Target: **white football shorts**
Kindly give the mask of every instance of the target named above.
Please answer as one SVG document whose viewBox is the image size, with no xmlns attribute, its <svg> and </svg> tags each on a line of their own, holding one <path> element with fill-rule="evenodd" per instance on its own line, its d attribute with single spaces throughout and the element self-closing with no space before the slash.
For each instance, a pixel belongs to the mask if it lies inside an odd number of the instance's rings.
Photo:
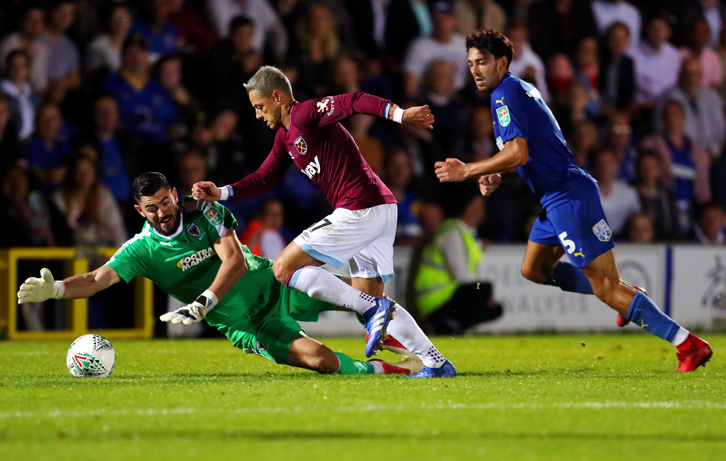
<svg viewBox="0 0 726 461">
<path fill-rule="evenodd" d="M 351 277 L 370 278 L 381 277 L 384 282 L 393 278 L 393 251 L 397 222 L 397 204 L 383 204 L 374 207 L 358 210 L 350 210 L 339 208 L 322 220 L 312 225 L 295 238 L 294 242 L 309 255 L 318 260 L 338 269 L 342 268 L 345 262 L 349 262 Z"/>
</svg>

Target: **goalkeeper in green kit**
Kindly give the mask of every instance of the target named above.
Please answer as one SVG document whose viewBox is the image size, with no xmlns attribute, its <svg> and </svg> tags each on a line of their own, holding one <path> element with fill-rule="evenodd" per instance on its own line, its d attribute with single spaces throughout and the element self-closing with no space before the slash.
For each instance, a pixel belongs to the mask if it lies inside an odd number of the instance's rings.
<svg viewBox="0 0 726 461">
<path fill-rule="evenodd" d="M 176 192 L 161 173 L 149 172 L 135 178 L 132 191 L 136 203 L 134 208 L 147 220 L 141 232 L 126 242 L 105 265 L 91 272 L 56 281 L 48 269 L 42 269 L 40 278 L 28 278 L 18 292 L 19 303 L 44 301 L 50 298 L 79 298 L 88 297 L 122 280 L 128 283 L 136 276 L 143 276 L 153 281 L 166 292 L 188 305 L 159 317 L 162 321 L 189 325 L 204 320 L 224 334 L 237 347 L 248 353 L 254 353 L 279 363 L 313 370 L 322 373 L 355 374 L 416 373 L 424 367 L 417 357 L 402 349 L 405 361 L 393 363 L 380 361 L 362 362 L 333 351 L 305 334 L 298 321 L 317 321 L 320 312 L 334 310 L 335 306 L 311 298 L 301 292 L 289 289 L 274 278 L 271 260 L 253 255 L 238 239 L 234 230 L 238 224 L 231 212 L 217 202 L 178 201 Z"/>
</svg>

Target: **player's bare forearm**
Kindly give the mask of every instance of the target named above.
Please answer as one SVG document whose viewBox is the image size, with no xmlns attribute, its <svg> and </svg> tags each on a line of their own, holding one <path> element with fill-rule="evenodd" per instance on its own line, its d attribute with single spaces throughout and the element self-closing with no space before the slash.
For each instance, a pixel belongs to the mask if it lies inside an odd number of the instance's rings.
<svg viewBox="0 0 726 461">
<path fill-rule="evenodd" d="M 247 267 L 241 247 L 241 245 L 234 230 L 230 230 L 227 234 L 216 242 L 214 248 L 216 252 L 222 261 L 214 280 L 208 289 L 216 295 L 218 300 L 222 299 L 240 279 L 247 271 Z"/>
<path fill-rule="evenodd" d="M 467 164 L 465 172 L 467 178 L 491 174 L 497 174 L 504 175 L 510 173 L 518 167 L 525 165 L 528 160 L 528 149 L 526 141 L 520 136 L 509 141 L 505 144 L 505 148 L 495 155 L 487 159 Z"/>
<path fill-rule="evenodd" d="M 112 285 L 119 282 L 121 279 L 114 270 L 107 266 L 102 266 L 94 271 L 69 277 L 63 280 L 65 287 L 65 291 L 63 295 L 63 299 L 87 298 L 95 294 L 108 288 Z"/>
</svg>

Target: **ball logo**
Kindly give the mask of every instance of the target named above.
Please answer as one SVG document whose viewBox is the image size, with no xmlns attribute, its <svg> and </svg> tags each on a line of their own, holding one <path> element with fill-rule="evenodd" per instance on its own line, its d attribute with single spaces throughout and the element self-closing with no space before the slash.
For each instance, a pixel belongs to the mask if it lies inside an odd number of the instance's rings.
<svg viewBox="0 0 726 461">
<path fill-rule="evenodd" d="M 509 125 L 511 121 L 511 117 L 508 108 L 506 105 L 502 107 L 497 109 L 497 113 L 498 119 L 499 122 L 502 127 L 505 127 Z"/>
<path fill-rule="evenodd" d="M 302 136 L 300 136 L 295 140 L 294 144 L 297 151 L 300 155 L 304 155 L 307 153 L 308 147 L 306 142 Z"/>
<path fill-rule="evenodd" d="M 217 211 L 213 209 L 211 209 L 205 212 L 205 216 L 208 220 L 209 222 L 215 226 L 219 225 L 223 222 L 222 221 L 221 217 Z"/>
</svg>

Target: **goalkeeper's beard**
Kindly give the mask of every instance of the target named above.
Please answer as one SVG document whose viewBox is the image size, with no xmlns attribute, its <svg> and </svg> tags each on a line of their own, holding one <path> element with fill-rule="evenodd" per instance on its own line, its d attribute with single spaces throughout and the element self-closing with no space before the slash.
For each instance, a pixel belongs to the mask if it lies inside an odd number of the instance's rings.
<svg viewBox="0 0 726 461">
<path fill-rule="evenodd" d="M 170 235 L 174 234 L 177 230 L 180 222 L 180 216 L 181 210 L 177 206 L 175 214 L 166 215 L 160 219 L 159 218 L 158 224 L 150 223 L 155 230 L 161 234 L 166 235 Z M 163 225 L 166 224 L 172 226 L 170 227 L 164 228 Z M 166 222 L 163 220 L 167 220 Z"/>
</svg>

